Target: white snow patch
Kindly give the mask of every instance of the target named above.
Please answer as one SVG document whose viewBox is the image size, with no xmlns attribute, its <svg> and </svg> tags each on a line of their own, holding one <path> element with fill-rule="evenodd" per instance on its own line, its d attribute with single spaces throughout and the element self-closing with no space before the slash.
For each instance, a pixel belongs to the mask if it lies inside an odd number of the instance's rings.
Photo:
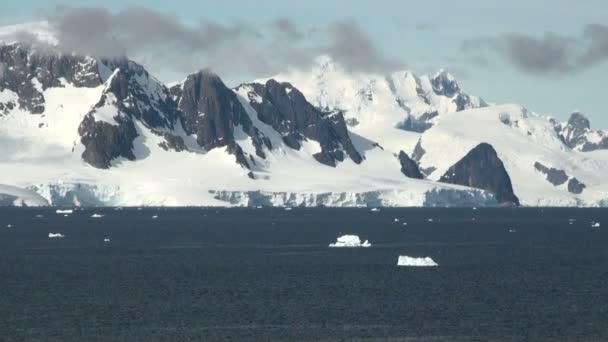
<svg viewBox="0 0 608 342">
<path fill-rule="evenodd" d="M 366 248 L 371 247 L 371 243 L 367 240 L 362 242 L 359 236 L 353 235 L 343 235 L 345 236 L 338 237 L 336 242 L 329 245 L 329 247 L 334 248 L 360 248 L 358 247 Z"/>
</svg>

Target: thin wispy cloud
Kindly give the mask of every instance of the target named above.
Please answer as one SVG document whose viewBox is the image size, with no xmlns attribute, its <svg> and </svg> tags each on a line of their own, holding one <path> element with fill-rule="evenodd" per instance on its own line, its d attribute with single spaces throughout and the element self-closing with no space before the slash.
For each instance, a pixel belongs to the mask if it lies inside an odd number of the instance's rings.
<svg viewBox="0 0 608 342">
<path fill-rule="evenodd" d="M 541 37 L 518 33 L 512 33 L 489 37 L 484 37 L 463 41 L 462 50 L 475 56 L 480 60 L 486 60 L 492 55 L 503 59 L 522 71 L 539 75 L 558 75 L 566 73 L 574 73 L 586 70 L 608 61 L 608 26 L 600 24 L 592 24 L 586 26 L 578 37 L 568 36 L 548 32 Z"/>
</svg>

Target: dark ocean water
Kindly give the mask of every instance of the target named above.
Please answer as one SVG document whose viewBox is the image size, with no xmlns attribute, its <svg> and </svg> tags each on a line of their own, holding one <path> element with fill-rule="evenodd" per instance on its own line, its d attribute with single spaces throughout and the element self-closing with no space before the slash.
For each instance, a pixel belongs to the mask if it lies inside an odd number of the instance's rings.
<svg viewBox="0 0 608 342">
<path fill-rule="evenodd" d="M 587 209 L 384 209 L 377 213 L 366 209 L 229 209 L 124 209 L 80 210 L 66 218 L 49 209 L 0 209 L 0 341 L 165 341 L 266 340 L 509 341 L 608 341 L 608 210 Z M 356 234 L 374 244 L 370 249 L 330 249 L 326 246 L 342 234 Z M 395 265 L 400 254 L 419 257 L 430 256 L 440 265 L 436 268 L 400 268 Z M 65 239 L 48 239 L 49 232 L 65 234 Z M 604 222 L 606 227 L 591 228 L 591 221 Z M 106 214 L 102 219 L 91 219 L 93 213 Z"/>
</svg>

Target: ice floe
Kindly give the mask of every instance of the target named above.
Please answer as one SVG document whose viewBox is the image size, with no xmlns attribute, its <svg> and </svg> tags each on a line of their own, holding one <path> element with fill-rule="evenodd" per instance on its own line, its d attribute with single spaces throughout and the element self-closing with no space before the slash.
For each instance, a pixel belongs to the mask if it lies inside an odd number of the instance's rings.
<svg viewBox="0 0 608 342">
<path fill-rule="evenodd" d="M 407 256 L 399 256 L 397 266 L 410 267 L 435 267 L 439 266 L 432 258 L 428 257 L 423 258 L 419 258 Z"/>
<path fill-rule="evenodd" d="M 13 227 L 12 224 L 8 224 L 7 223 L 6 228 L 12 228 Z"/>
<path fill-rule="evenodd" d="M 57 215 L 58 214 L 62 214 L 66 215 L 67 214 L 72 214 L 73 212 L 74 211 L 70 209 L 68 210 L 63 210 L 60 209 L 56 210 Z"/>
<path fill-rule="evenodd" d="M 90 217 L 93 218 L 102 218 L 106 215 L 97 214 L 94 214 Z"/>
<path fill-rule="evenodd" d="M 152 215 L 152 219 L 158 219 L 159 216 L 158 215 L 154 215 L 153 217 Z"/>
<path fill-rule="evenodd" d="M 112 241 L 108 238 L 105 238 L 104 241 L 104 243 L 109 243 Z"/>
<path fill-rule="evenodd" d="M 602 225 L 598 222 L 592 222 L 591 225 L 592 228 L 598 228 Z"/>
<path fill-rule="evenodd" d="M 48 238 L 53 239 L 61 238 L 65 238 L 65 235 L 64 235 L 60 233 L 49 233 L 48 236 Z"/>
<path fill-rule="evenodd" d="M 359 236 L 353 235 L 343 235 L 345 236 L 338 237 L 336 242 L 329 245 L 329 247 L 334 248 L 339 248 L 343 247 L 348 248 L 361 248 L 359 247 L 366 248 L 371 247 L 371 243 L 367 240 L 362 242 Z"/>
<path fill-rule="evenodd" d="M 381 210 L 378 208 L 373 208 L 369 211 L 374 212 L 378 212 Z"/>
</svg>

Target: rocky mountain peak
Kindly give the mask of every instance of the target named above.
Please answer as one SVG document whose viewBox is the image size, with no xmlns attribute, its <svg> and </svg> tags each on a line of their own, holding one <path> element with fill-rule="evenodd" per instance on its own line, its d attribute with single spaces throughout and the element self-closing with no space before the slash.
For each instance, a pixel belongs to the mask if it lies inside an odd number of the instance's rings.
<svg viewBox="0 0 608 342">
<path fill-rule="evenodd" d="M 591 128 L 590 122 L 588 118 L 583 114 L 579 112 L 573 112 L 570 117 L 567 123 L 568 125 L 577 130 L 586 130 Z"/>
<path fill-rule="evenodd" d="M 360 163 L 364 160 L 352 143 L 348 134 L 348 130 L 342 113 L 338 111 L 329 113 L 321 111 L 308 102 L 305 97 L 299 90 L 289 83 L 281 82 L 272 79 L 263 84 L 256 83 L 243 85 L 236 89 L 246 90 L 251 106 L 256 110 L 259 120 L 273 127 L 281 135 L 284 143 L 291 148 L 299 151 L 302 141 L 309 139 L 319 142 L 322 151 L 314 155 L 319 162 L 329 166 L 335 166 L 344 159 L 346 154 L 356 163 Z"/>
<path fill-rule="evenodd" d="M 430 79 L 434 92 L 438 95 L 445 96 L 451 98 L 461 92 L 460 86 L 454 77 L 449 73 L 442 69 L 432 77 Z"/>
<path fill-rule="evenodd" d="M 438 180 L 442 182 L 466 186 L 486 190 L 493 193 L 498 203 L 519 205 L 519 200 L 513 191 L 511 180 L 505 168 L 503 163 L 498 156 L 495 149 L 489 144 L 485 143 L 481 143 L 470 151 L 469 153 L 454 165 Z"/>
</svg>

